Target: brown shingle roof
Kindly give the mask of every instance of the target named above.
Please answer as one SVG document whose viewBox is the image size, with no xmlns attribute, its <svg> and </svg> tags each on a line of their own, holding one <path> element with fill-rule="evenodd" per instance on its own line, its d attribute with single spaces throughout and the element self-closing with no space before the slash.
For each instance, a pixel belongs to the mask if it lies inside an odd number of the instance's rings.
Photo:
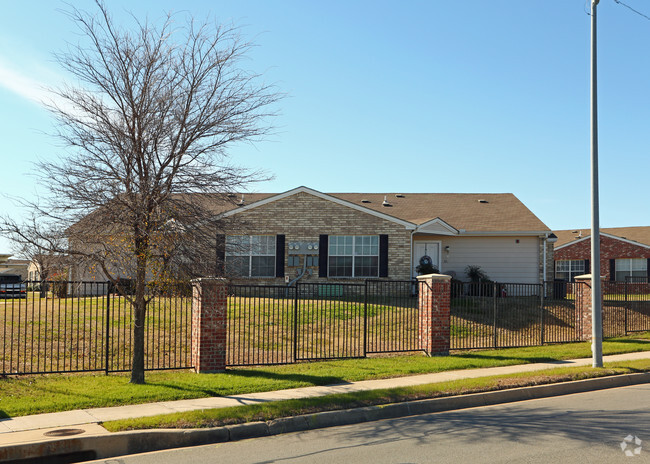
<svg viewBox="0 0 650 464">
<path fill-rule="evenodd" d="M 634 227 L 601 228 L 600 232 L 615 236 L 650 246 L 650 227 L 646 226 L 637 226 Z M 591 235 L 591 229 L 571 229 L 567 230 L 553 231 L 558 236 L 558 240 L 555 244 L 556 248 L 574 241 L 579 238 L 584 238 Z"/>
<path fill-rule="evenodd" d="M 328 193 L 327 195 L 349 202 L 355 205 L 388 215 L 418 225 L 439 218 L 456 229 L 463 229 L 469 232 L 536 231 L 549 231 L 550 229 L 529 210 L 515 195 L 508 193 L 501 194 L 449 193 Z M 246 205 L 272 197 L 277 194 L 263 193 L 244 194 L 244 201 Z M 222 203 L 216 210 L 223 212 L 236 208 Z M 391 206 L 383 206 L 384 197 Z M 238 194 L 237 201 L 242 198 Z"/>
</svg>

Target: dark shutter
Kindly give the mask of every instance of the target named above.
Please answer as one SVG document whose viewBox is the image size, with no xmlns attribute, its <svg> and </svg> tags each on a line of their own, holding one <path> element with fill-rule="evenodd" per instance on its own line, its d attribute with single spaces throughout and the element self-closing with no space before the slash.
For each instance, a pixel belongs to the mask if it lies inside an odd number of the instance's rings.
<svg viewBox="0 0 650 464">
<path fill-rule="evenodd" d="M 610 272 L 609 280 L 611 281 L 615 281 L 616 279 L 616 274 L 615 276 L 616 270 L 616 268 L 615 259 L 610 259 L 609 262 L 609 274 Z"/>
<path fill-rule="evenodd" d="M 328 235 L 319 235 L 319 277 L 328 277 L 328 268 L 327 270 L 328 262 Z"/>
<path fill-rule="evenodd" d="M 646 275 L 648 278 L 648 282 L 650 282 L 650 258 L 648 258 L 647 261 L 647 266 Z"/>
<path fill-rule="evenodd" d="M 221 276 L 225 274 L 225 248 L 226 236 L 223 234 L 217 234 L 216 239 L 215 273 L 215 276 Z"/>
<path fill-rule="evenodd" d="M 276 235 L 276 256 L 275 277 L 285 277 L 285 235 Z"/>
<path fill-rule="evenodd" d="M 584 260 L 585 274 L 590 274 L 591 272 L 590 264 L 590 260 L 588 259 L 586 259 Z"/>
<path fill-rule="evenodd" d="M 379 235 L 379 277 L 388 277 L 388 243 L 389 235 Z"/>
</svg>

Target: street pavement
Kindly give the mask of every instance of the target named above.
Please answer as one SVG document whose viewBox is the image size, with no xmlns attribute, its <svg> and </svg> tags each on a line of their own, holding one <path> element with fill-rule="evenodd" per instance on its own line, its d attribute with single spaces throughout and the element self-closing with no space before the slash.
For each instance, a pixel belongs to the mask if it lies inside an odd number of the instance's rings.
<svg viewBox="0 0 650 464">
<path fill-rule="evenodd" d="M 397 464 L 418 463 L 563 463 L 567 462 L 616 463 L 650 462 L 650 384 L 626 387 L 520 402 L 351 425 L 210 445 L 92 461 L 96 463 L 125 464 L 159 464 L 189 462 L 193 464 L 214 463 L 226 464 L 269 463 L 348 463 L 363 464 L 393 463 Z"/>
</svg>

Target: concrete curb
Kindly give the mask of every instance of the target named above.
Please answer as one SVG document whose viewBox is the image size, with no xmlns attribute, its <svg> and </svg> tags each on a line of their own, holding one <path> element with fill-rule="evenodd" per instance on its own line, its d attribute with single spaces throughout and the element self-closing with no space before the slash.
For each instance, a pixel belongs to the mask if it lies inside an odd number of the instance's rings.
<svg viewBox="0 0 650 464">
<path fill-rule="evenodd" d="M 265 422 L 257 422 L 205 429 L 173 430 L 168 429 L 120 432 L 114 434 L 89 436 L 0 447 L 0 462 L 7 462 L 40 458 L 38 462 L 48 462 L 48 458 L 67 456 L 73 459 L 67 462 L 105 458 L 168 449 L 218 443 L 344 425 L 387 419 L 521 401 L 641 384 L 650 382 L 650 373 L 638 373 L 527 387 L 523 387 L 489 392 L 414 401 L 336 411 L 331 411 L 278 419 Z"/>
</svg>

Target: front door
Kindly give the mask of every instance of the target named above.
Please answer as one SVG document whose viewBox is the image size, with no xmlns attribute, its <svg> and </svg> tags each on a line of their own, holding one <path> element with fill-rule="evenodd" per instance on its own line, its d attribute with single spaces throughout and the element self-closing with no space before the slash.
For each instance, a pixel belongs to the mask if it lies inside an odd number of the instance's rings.
<svg viewBox="0 0 650 464">
<path fill-rule="evenodd" d="M 415 241 L 413 249 L 413 269 L 412 267 L 413 276 L 419 275 L 416 269 L 420 263 L 420 259 L 424 256 L 428 256 L 432 259 L 433 266 L 440 270 L 440 250 L 441 242 L 437 241 Z"/>
</svg>

